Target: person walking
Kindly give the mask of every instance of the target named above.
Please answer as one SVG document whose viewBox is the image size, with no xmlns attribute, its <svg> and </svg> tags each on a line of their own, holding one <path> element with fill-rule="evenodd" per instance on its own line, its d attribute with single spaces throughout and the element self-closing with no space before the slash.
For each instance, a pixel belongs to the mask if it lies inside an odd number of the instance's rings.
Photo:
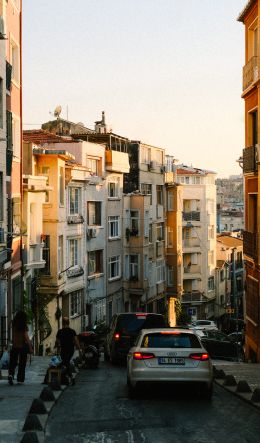
<svg viewBox="0 0 260 443">
<path fill-rule="evenodd" d="M 15 316 L 12 322 L 12 348 L 10 352 L 10 358 L 8 374 L 8 381 L 9 385 L 13 385 L 14 377 L 16 367 L 18 363 L 17 383 L 23 383 L 25 379 L 25 371 L 27 359 L 27 353 L 32 354 L 33 350 L 31 344 L 28 334 L 27 317 L 26 313 L 23 311 L 18 311 Z"/>
<path fill-rule="evenodd" d="M 71 359 L 74 353 L 75 347 L 80 351 L 80 345 L 76 333 L 74 329 L 70 328 L 69 318 L 63 316 L 62 323 L 62 328 L 58 330 L 56 338 L 56 346 L 59 350 L 60 356 L 62 361 L 62 365 L 66 367 L 68 377 L 72 380 L 72 373 L 71 369 L 70 364 Z"/>
</svg>

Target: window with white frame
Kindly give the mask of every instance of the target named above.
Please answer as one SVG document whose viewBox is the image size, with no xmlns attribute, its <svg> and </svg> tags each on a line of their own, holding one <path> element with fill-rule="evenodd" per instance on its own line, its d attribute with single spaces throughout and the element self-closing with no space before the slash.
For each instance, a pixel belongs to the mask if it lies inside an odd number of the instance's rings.
<svg viewBox="0 0 260 443">
<path fill-rule="evenodd" d="M 87 206 L 88 210 L 88 225 L 94 225 L 101 226 L 101 202 L 98 202 L 94 201 L 92 202 L 88 202 Z"/>
<path fill-rule="evenodd" d="M 79 239 L 69 239 L 68 242 L 68 253 L 69 251 L 68 258 L 69 260 L 68 267 L 74 267 L 79 265 L 80 264 L 79 249 Z"/>
<path fill-rule="evenodd" d="M 120 269 L 120 256 L 114 256 L 109 258 L 108 267 L 108 278 L 111 279 L 120 278 L 121 274 Z"/>
<path fill-rule="evenodd" d="M 20 118 L 16 117 L 13 113 L 12 118 L 12 128 L 13 148 L 13 154 L 15 159 L 20 159 L 21 153 L 21 137 L 20 122 Z"/>
<path fill-rule="evenodd" d="M 103 251 L 101 250 L 96 250 L 94 251 L 90 251 L 88 254 L 88 274 L 89 276 L 102 273 L 103 271 Z"/>
<path fill-rule="evenodd" d="M 63 272 L 64 268 L 63 255 L 63 235 L 60 235 L 58 238 L 58 273 L 59 273 Z"/>
<path fill-rule="evenodd" d="M 164 240 L 164 223 L 159 223 L 156 225 L 157 239 L 159 241 Z"/>
<path fill-rule="evenodd" d="M 69 214 L 71 215 L 80 214 L 81 210 L 81 188 L 71 187 L 69 187 Z"/>
<path fill-rule="evenodd" d="M 99 170 L 99 163 L 100 159 L 87 156 L 86 162 L 86 166 L 89 170 L 92 175 L 98 176 Z"/>
<path fill-rule="evenodd" d="M 150 197 L 150 205 L 152 205 L 152 184 L 142 183 L 141 184 L 141 194 L 145 195 L 149 195 Z"/>
<path fill-rule="evenodd" d="M 112 180 L 108 182 L 108 197 L 111 198 L 118 198 L 119 196 L 120 184 L 120 180 L 119 178 L 117 179 L 112 181 Z"/>
<path fill-rule="evenodd" d="M 156 271 L 157 283 L 160 283 L 164 281 L 165 279 L 165 264 L 164 260 L 158 260 L 156 263 Z"/>
<path fill-rule="evenodd" d="M 214 276 L 210 277 L 208 279 L 208 290 L 214 290 Z"/>
<path fill-rule="evenodd" d="M 10 57 L 12 68 L 12 79 L 18 83 L 20 82 L 20 53 L 19 46 L 15 41 L 11 39 L 10 44 Z"/>
<path fill-rule="evenodd" d="M 82 291 L 78 290 L 80 291 L 75 291 L 70 294 L 70 317 L 74 317 L 80 315 L 81 313 L 81 311 Z"/>
<path fill-rule="evenodd" d="M 168 191 L 167 198 L 167 207 L 168 211 L 173 211 L 174 209 L 174 192 L 172 191 Z"/>
<path fill-rule="evenodd" d="M 108 237 L 111 238 L 116 238 L 120 236 L 120 220 L 119 216 L 109 216 L 108 219 Z"/>
</svg>

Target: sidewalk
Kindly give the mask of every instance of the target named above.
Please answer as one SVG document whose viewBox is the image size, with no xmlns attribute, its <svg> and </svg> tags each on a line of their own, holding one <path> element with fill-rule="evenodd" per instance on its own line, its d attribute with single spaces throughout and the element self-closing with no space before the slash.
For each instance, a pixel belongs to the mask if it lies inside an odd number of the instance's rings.
<svg viewBox="0 0 260 443">
<path fill-rule="evenodd" d="M 24 385 L 18 385 L 15 381 L 13 386 L 9 386 L 7 380 L 7 370 L 1 370 L 2 375 L 2 379 L 0 379 L 0 443 L 16 443 L 20 442 L 23 435 L 22 430 L 27 415 L 33 400 L 39 397 L 40 394 L 45 385 L 42 384 L 49 363 L 50 357 L 45 357 L 33 356 L 31 363 L 27 363 L 26 372 L 26 377 Z"/>
<path fill-rule="evenodd" d="M 228 361 L 213 360 L 213 364 L 215 371 L 215 382 L 236 395 L 260 409 L 260 363 L 226 362 Z"/>
</svg>

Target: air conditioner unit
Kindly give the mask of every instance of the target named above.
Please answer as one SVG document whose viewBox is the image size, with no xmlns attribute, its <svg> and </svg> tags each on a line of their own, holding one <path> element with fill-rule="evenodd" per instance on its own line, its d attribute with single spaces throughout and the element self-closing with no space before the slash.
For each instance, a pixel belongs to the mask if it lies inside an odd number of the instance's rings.
<svg viewBox="0 0 260 443">
<path fill-rule="evenodd" d="M 161 166 L 160 171 L 161 173 L 165 173 L 166 171 L 166 166 Z"/>
<path fill-rule="evenodd" d="M 150 161 L 150 170 L 155 170 L 155 165 L 156 167 L 155 161 Z"/>
<path fill-rule="evenodd" d="M 89 228 L 87 231 L 87 237 L 90 238 L 95 238 L 97 233 L 97 230 L 94 228 Z"/>
</svg>

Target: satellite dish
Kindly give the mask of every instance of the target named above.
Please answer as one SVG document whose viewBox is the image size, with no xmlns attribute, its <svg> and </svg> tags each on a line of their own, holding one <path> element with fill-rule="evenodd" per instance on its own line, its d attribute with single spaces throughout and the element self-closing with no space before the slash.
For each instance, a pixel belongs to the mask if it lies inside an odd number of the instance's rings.
<svg viewBox="0 0 260 443">
<path fill-rule="evenodd" d="M 59 104 L 58 107 L 57 105 L 54 111 L 54 116 L 58 118 L 59 118 L 60 114 L 61 114 L 62 108 Z"/>
</svg>

